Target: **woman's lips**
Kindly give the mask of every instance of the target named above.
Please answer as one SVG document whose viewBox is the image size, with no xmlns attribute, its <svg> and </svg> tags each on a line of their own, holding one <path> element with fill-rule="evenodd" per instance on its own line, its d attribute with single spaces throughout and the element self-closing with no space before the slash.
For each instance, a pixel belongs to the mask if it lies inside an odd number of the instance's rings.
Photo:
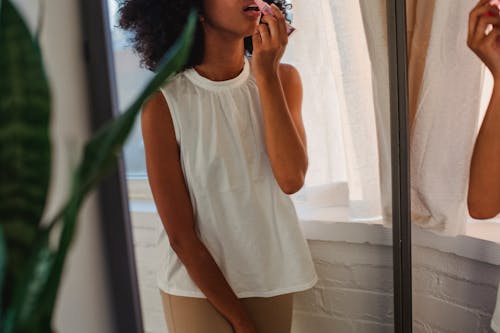
<svg viewBox="0 0 500 333">
<path fill-rule="evenodd" d="M 248 10 L 243 12 L 244 14 L 245 15 L 250 18 L 254 19 L 260 17 L 261 13 L 260 11 L 250 10 Z"/>
</svg>

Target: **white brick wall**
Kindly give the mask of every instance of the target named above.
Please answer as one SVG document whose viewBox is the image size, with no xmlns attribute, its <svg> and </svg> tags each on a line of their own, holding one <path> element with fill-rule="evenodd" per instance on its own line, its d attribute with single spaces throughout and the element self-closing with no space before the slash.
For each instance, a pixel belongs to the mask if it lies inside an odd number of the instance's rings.
<svg viewBox="0 0 500 333">
<path fill-rule="evenodd" d="M 393 332 L 393 325 L 392 248 L 387 246 L 377 246 L 366 244 L 356 244 L 344 242 L 316 241 L 308 240 L 315 265 L 320 279 L 314 288 L 297 294 L 295 299 L 293 333 L 312 332 Z"/>
<path fill-rule="evenodd" d="M 462 332 L 466 333 L 493 332 L 490 327 L 491 317 L 495 307 L 497 287 L 500 276 L 500 266 L 489 264 L 424 247 L 418 247 L 414 246 L 412 250 L 413 268 L 413 311 L 414 329 L 415 333 L 424 332 Z"/>
<path fill-rule="evenodd" d="M 164 319 L 159 291 L 156 286 L 155 249 L 155 242 L 156 226 L 159 221 L 156 213 L 139 213 L 131 211 L 131 216 L 133 228 L 133 237 L 135 250 L 136 268 L 137 266 L 141 306 L 144 325 L 144 333 L 163 333 L 168 332 Z"/>
<path fill-rule="evenodd" d="M 392 247 L 379 245 L 343 242 L 308 240 L 319 278 L 317 285 L 312 289 L 296 294 L 293 323 L 293 333 L 342 333 L 346 332 L 361 333 L 393 332 L 393 298 Z M 495 305 L 496 289 L 500 275 L 500 267 L 442 252 L 427 247 L 413 246 L 413 315 L 415 332 L 462 332 L 467 333 L 490 332 L 489 323 Z M 155 284 L 154 248 L 156 213 L 133 213 L 132 219 L 142 307 L 146 333 L 167 332 L 163 316 L 160 296 Z"/>
</svg>

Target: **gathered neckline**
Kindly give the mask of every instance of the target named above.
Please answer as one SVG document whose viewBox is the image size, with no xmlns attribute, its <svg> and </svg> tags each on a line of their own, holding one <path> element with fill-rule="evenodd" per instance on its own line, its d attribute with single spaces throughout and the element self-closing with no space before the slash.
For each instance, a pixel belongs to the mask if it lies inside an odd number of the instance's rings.
<svg viewBox="0 0 500 333">
<path fill-rule="evenodd" d="M 223 89 L 232 88 L 242 85 L 247 80 L 250 75 L 250 64 L 248 58 L 244 55 L 244 63 L 243 70 L 235 77 L 231 79 L 221 81 L 217 81 L 211 80 L 201 75 L 193 68 L 185 69 L 184 73 L 188 79 L 189 79 L 195 84 L 209 90 L 219 90 Z"/>
</svg>

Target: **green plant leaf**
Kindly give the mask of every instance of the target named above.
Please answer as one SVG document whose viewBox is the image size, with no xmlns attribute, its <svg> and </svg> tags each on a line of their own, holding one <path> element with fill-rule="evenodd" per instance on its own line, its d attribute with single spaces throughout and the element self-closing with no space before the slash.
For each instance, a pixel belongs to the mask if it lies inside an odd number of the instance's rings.
<svg viewBox="0 0 500 333">
<path fill-rule="evenodd" d="M 116 163 L 116 156 L 121 153 L 123 145 L 129 134 L 145 100 L 155 91 L 175 72 L 187 61 L 194 37 L 194 31 L 196 27 L 197 11 L 192 9 L 182 34 L 163 58 L 156 74 L 136 100 L 124 113 L 109 122 L 99 130 L 85 146 L 82 161 L 73 176 L 71 192 L 69 199 L 53 220 L 47 224 L 43 223 L 46 229 L 41 229 L 37 236 L 35 250 L 31 258 L 29 266 L 22 276 L 22 282 L 16 287 L 13 308 L 9 310 L 7 318 L 8 328 L 12 328 L 13 332 L 43 332 L 35 329 L 51 319 L 66 256 L 74 235 L 79 210 L 86 196 L 105 176 Z M 56 250 L 50 250 L 47 240 L 52 228 L 62 220 L 62 229 Z"/>
<path fill-rule="evenodd" d="M 20 280 L 16 281 L 16 291 L 13 302 L 7 309 L 2 324 L 2 333 L 41 332 L 47 332 L 41 329 L 41 324 L 52 321 L 50 317 L 44 317 L 44 313 L 32 310 L 40 303 L 44 290 L 45 286 L 49 283 L 50 273 L 53 268 L 56 255 L 56 252 L 51 250 L 48 245 L 49 234 L 47 230 L 40 230 L 38 236 L 37 243 L 34 245 L 37 250 L 28 263 L 30 270 L 29 274 L 22 275 Z"/>
<path fill-rule="evenodd" d="M 84 161 L 80 169 L 80 176 L 82 188 L 85 192 L 96 183 L 102 176 L 103 172 L 110 163 L 114 161 L 116 155 L 120 154 L 125 140 L 127 137 L 144 102 L 152 93 L 158 89 L 160 85 L 186 62 L 191 48 L 192 40 L 190 36 L 194 33 L 196 14 L 192 12 L 190 19 L 181 39 L 169 51 L 159 67 L 159 71 L 152 79 L 131 106 L 121 115 L 100 130 L 89 144 L 85 148 L 85 154 Z"/>
<path fill-rule="evenodd" d="M 5 284 L 10 287 L 18 280 L 30 254 L 32 244 L 46 203 L 51 165 L 51 148 L 49 134 L 49 127 L 51 100 L 47 78 L 44 70 L 41 52 L 37 43 L 33 40 L 29 29 L 22 16 L 14 5 L 9 0 L 1 2 L 0 21 L 0 181 L 0 220 L 9 254 L 5 275 Z M 2 306 L 9 306 L 12 288 L 2 288 Z"/>
<path fill-rule="evenodd" d="M 99 182 L 115 162 L 117 156 L 121 153 L 123 145 L 131 130 L 145 100 L 186 63 L 193 43 L 196 24 L 196 19 L 197 11 L 193 9 L 189 14 L 187 23 L 181 35 L 173 46 L 166 52 L 159 65 L 156 73 L 136 99 L 126 110 L 117 117 L 111 120 L 98 130 L 91 140 L 85 145 L 83 159 L 76 172 L 76 176 L 74 180 L 72 196 L 83 196 Z M 49 225 L 52 226 L 62 216 L 66 207 L 63 207 Z M 70 199 L 66 205 L 70 205 Z"/>
<path fill-rule="evenodd" d="M 7 252 L 3 228 L 1 224 L 0 225 L 0 289 L 1 291 L 4 287 L 4 281 L 6 272 L 7 256 Z M 0 302 L 0 320 L 3 316 L 2 307 Z M 1 298 L 0 301 L 1 303 Z"/>
<path fill-rule="evenodd" d="M 197 12 L 193 9 L 189 14 L 187 23 L 181 35 L 176 42 L 167 52 L 160 63 L 156 74 L 149 82 L 133 103 L 128 107 L 126 111 L 110 121 L 97 131 L 90 141 L 85 145 L 82 161 L 77 170 L 73 185 L 73 190 L 70 194 L 74 197 L 83 197 L 97 184 L 115 163 L 117 155 L 121 154 L 123 145 L 131 130 L 145 100 L 155 91 L 180 68 L 186 63 L 189 55 L 194 37 L 194 33 L 196 26 L 196 18 Z M 56 217 L 61 217 L 65 208 L 63 208 Z M 50 223 L 51 227 L 56 222 L 57 218 Z M 66 206 L 70 206 L 71 200 L 70 198 Z"/>
<path fill-rule="evenodd" d="M 2 0 L 0 0 L 0 14 L 2 10 Z M 1 23 L 1 13 L 0 15 L 0 25 Z"/>
</svg>

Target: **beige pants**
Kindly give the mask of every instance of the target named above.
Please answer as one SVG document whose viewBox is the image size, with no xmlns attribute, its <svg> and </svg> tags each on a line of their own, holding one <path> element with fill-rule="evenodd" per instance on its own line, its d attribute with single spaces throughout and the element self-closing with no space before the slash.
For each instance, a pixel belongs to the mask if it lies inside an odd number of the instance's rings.
<svg viewBox="0 0 500 333">
<path fill-rule="evenodd" d="M 231 324 L 216 309 L 206 298 L 199 298 L 179 296 L 168 294 L 160 290 L 164 311 L 165 318 L 168 329 L 168 333 L 234 333 Z M 258 333 L 290 333 L 291 328 L 293 304 L 293 293 L 289 293 L 272 297 L 257 297 L 241 298 L 241 300 L 248 311 L 256 326 Z"/>
</svg>

